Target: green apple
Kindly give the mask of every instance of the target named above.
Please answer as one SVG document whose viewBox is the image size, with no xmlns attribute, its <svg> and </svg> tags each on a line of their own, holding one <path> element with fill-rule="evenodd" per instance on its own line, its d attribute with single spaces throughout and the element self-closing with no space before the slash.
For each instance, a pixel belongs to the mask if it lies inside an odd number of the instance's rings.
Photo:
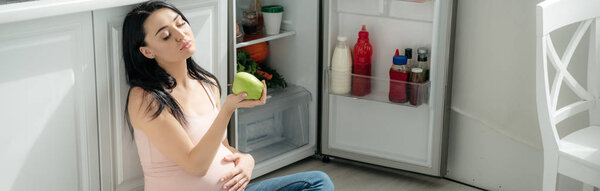
<svg viewBox="0 0 600 191">
<path fill-rule="evenodd" d="M 255 100 L 260 99 L 262 95 L 262 91 L 264 87 L 264 84 L 253 75 L 249 73 L 245 72 L 239 72 L 235 75 L 233 83 L 232 88 L 233 93 L 237 95 L 241 93 L 246 92 L 247 96 L 245 99 L 251 99 Z"/>
</svg>

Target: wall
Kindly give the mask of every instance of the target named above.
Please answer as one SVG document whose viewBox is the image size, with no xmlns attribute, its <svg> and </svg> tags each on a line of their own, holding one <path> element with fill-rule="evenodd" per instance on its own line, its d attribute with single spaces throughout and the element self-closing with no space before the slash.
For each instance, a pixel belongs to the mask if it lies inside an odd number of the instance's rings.
<svg viewBox="0 0 600 191">
<path fill-rule="evenodd" d="M 490 190 L 541 190 L 543 155 L 537 116 L 535 93 L 535 5 L 542 1 L 534 0 L 458 0 L 454 59 L 453 88 L 450 119 L 448 163 L 448 178 Z M 563 52 L 576 26 L 569 26 L 551 34 L 560 56 Z M 585 74 L 585 70 L 576 63 L 586 63 L 587 39 L 586 34 L 569 68 L 575 74 Z M 587 123 L 587 116 L 580 116 L 560 126 L 566 126 L 560 130 L 561 137 Z M 559 190 L 581 190 L 580 183 L 563 176 L 559 176 Z M 566 97 L 560 100 L 559 107 L 575 99 L 573 93 L 560 91 Z"/>
</svg>

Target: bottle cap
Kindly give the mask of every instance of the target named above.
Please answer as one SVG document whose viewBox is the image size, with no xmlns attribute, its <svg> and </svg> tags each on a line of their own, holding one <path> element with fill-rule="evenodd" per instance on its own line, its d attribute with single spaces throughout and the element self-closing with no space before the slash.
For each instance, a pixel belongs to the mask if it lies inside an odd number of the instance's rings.
<svg viewBox="0 0 600 191">
<path fill-rule="evenodd" d="M 421 68 L 412 68 L 411 71 L 413 73 L 422 73 L 423 71 L 423 69 Z"/>
<path fill-rule="evenodd" d="M 369 34 L 369 33 L 366 29 L 366 25 L 362 25 L 362 28 L 360 32 L 359 33 L 359 38 L 368 38 Z"/>
<path fill-rule="evenodd" d="M 399 56 L 394 56 L 393 59 L 393 64 L 396 65 L 406 65 L 407 61 L 407 57 L 403 55 L 397 55 Z"/>
<path fill-rule="evenodd" d="M 428 52 L 427 48 L 423 47 L 422 47 L 418 49 L 418 54 L 427 54 Z"/>
<path fill-rule="evenodd" d="M 283 6 L 279 5 L 270 5 L 266 6 L 263 6 L 261 10 L 262 12 L 271 13 L 279 13 L 284 11 L 284 10 Z"/>
<path fill-rule="evenodd" d="M 412 48 L 406 48 L 405 51 L 405 55 L 407 58 L 408 59 L 412 59 Z"/>
<path fill-rule="evenodd" d="M 428 61 L 427 60 L 427 55 L 425 54 L 418 54 L 418 56 L 417 61 L 422 62 Z"/>
<path fill-rule="evenodd" d="M 338 36 L 337 39 L 339 41 L 346 41 L 347 39 L 347 37 L 343 36 Z"/>
</svg>

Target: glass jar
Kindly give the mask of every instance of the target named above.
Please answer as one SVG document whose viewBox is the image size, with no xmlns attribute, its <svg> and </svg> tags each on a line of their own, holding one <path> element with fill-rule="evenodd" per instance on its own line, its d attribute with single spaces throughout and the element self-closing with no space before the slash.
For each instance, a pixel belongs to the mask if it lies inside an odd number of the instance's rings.
<svg viewBox="0 0 600 191">
<path fill-rule="evenodd" d="M 258 30 L 257 31 L 258 23 L 258 18 L 257 11 L 249 9 L 243 9 L 242 12 L 242 27 L 245 34 L 255 34 Z"/>
</svg>

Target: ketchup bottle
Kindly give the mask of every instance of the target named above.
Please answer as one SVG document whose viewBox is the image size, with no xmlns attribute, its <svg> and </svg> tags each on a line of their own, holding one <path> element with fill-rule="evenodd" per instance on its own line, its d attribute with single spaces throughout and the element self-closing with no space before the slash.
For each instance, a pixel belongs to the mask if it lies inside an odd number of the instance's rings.
<svg viewBox="0 0 600 191">
<path fill-rule="evenodd" d="M 369 35 L 365 25 L 362 25 L 362 29 L 358 35 L 359 37 L 354 47 L 353 52 L 354 56 L 353 69 L 353 74 L 361 75 L 359 76 L 354 75 L 352 81 L 352 94 L 356 96 L 363 96 L 369 94 L 371 91 L 371 78 L 370 80 L 371 72 L 371 59 L 373 51 L 368 37 Z"/>
<path fill-rule="evenodd" d="M 390 79 L 389 100 L 393 102 L 401 103 L 405 103 L 408 101 L 407 86 L 406 82 L 408 81 L 409 73 L 409 68 L 407 65 L 407 56 L 399 55 L 399 51 L 397 48 L 395 55 L 393 58 L 393 62 L 392 66 L 389 71 Z"/>
</svg>

